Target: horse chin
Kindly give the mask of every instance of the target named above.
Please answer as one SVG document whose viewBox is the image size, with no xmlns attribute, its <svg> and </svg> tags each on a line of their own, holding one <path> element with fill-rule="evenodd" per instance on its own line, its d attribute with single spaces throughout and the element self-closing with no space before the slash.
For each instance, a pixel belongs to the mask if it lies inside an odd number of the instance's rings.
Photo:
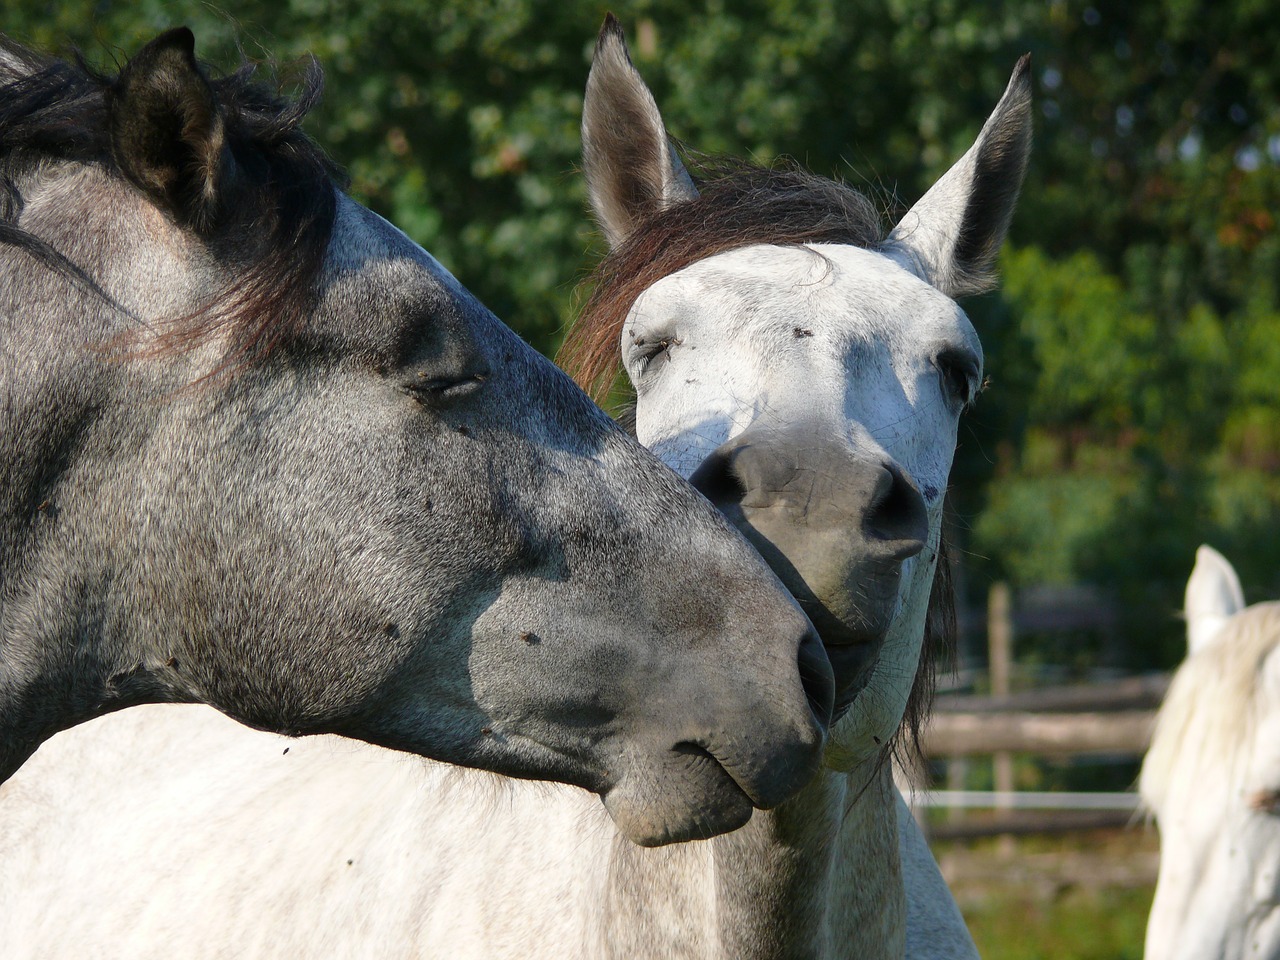
<svg viewBox="0 0 1280 960">
<path fill-rule="evenodd" d="M 834 672 L 836 698 L 833 719 L 839 719 L 866 686 L 898 609 L 904 556 L 841 526 L 817 529 L 784 510 L 752 510 L 749 517 L 738 502 L 720 505 L 723 514 L 746 536 L 804 610 L 820 636 Z"/>
<path fill-rule="evenodd" d="M 748 822 L 756 805 L 722 765 L 701 748 L 691 746 L 687 751 L 672 751 L 667 762 L 659 764 L 647 763 L 627 773 L 601 796 L 604 805 L 618 829 L 627 839 L 641 846 L 650 847 L 708 838 L 737 829 Z"/>
<path fill-rule="evenodd" d="M 868 685 L 885 638 L 882 636 L 873 641 L 852 645 L 826 645 L 826 651 L 836 678 L 836 697 L 833 710 L 833 724 L 842 718 L 856 699 Z"/>
<path fill-rule="evenodd" d="M 840 578 L 838 588 L 833 590 L 814 590 L 808 582 L 791 583 L 786 572 L 781 578 L 800 602 L 821 638 L 833 670 L 835 682 L 835 701 L 833 721 L 841 718 L 869 681 L 899 607 L 898 591 L 901 579 L 901 565 L 895 564 L 888 569 L 883 568 L 855 570 Z"/>
</svg>

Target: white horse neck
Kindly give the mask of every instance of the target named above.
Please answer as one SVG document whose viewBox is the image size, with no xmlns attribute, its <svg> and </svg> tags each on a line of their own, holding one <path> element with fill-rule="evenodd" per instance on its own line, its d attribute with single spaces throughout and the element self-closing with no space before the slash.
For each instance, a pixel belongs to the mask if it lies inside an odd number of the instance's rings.
<svg viewBox="0 0 1280 960">
<path fill-rule="evenodd" d="M 616 958 L 696 958 L 702 960 L 778 960 L 782 958 L 903 957 L 905 946 L 906 906 L 899 854 L 896 796 L 888 763 L 868 766 L 849 774 L 824 772 L 796 797 L 771 811 L 758 811 L 743 829 L 710 841 L 654 850 L 640 848 L 619 839 L 614 843 L 604 902 L 595 936 L 601 956 Z"/>
</svg>

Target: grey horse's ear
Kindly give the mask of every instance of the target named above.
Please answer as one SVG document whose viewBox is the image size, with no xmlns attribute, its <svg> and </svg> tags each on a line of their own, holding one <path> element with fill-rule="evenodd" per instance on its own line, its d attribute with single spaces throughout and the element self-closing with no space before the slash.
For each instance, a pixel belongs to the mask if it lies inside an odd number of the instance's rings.
<svg viewBox="0 0 1280 960">
<path fill-rule="evenodd" d="M 598 38 L 585 96 L 582 128 L 584 168 L 592 207 L 610 245 L 617 246 L 646 218 L 674 204 L 696 198 L 697 191 L 672 146 L 654 98 L 630 60 L 622 28 L 612 13 L 607 15 Z"/>
<path fill-rule="evenodd" d="M 186 225 L 203 232 L 212 226 L 231 163 L 225 140 L 224 123 L 213 91 L 200 69 L 194 56 L 194 36 L 185 26 L 168 31 L 152 41 L 127 63 L 107 95 L 112 156 L 123 175 Z"/>
<path fill-rule="evenodd" d="M 884 251 L 944 293 L 954 298 L 984 291 L 994 285 L 993 266 L 1008 229 L 1027 166 L 1032 136 L 1032 99 L 1029 54 L 1019 59 L 1003 96 L 970 149 L 915 204 L 891 232 Z"/>
<path fill-rule="evenodd" d="M 1197 550 L 1195 563 L 1185 590 L 1184 611 L 1187 623 L 1188 656 L 1204 648 L 1217 636 L 1228 619 L 1245 607 L 1241 584 L 1233 567 L 1223 555 L 1207 545 L 1201 545 Z"/>
</svg>

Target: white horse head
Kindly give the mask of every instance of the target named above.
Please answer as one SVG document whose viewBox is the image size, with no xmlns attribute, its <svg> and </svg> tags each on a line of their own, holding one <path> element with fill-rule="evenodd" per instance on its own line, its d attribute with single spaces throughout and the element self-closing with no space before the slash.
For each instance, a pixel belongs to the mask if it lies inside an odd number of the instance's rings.
<svg viewBox="0 0 1280 960">
<path fill-rule="evenodd" d="M 1175 675 L 1159 714 L 1140 778 L 1141 797 L 1158 822 L 1161 836 L 1161 864 L 1146 939 L 1146 960 L 1280 957 L 1280 747 L 1280 602 L 1262 603 L 1245 608 L 1239 580 L 1229 562 L 1209 546 L 1200 546 L 1186 592 L 1188 656 Z"/>
<path fill-rule="evenodd" d="M 697 186 L 674 152 L 654 99 L 630 61 L 619 26 L 610 19 L 600 35 L 584 107 L 584 164 L 594 208 L 613 249 L 563 356 L 572 370 L 597 389 L 612 379 L 619 336 L 624 368 L 636 391 L 637 437 L 707 494 L 752 540 L 802 603 L 823 636 L 836 673 L 838 706 L 847 709 L 827 761 L 845 767 L 879 751 L 900 726 L 915 679 L 939 547 L 943 503 L 961 413 L 981 388 L 984 362 L 978 335 L 954 298 L 986 289 L 1025 172 L 1031 133 L 1029 63 L 1024 57 L 974 145 L 885 236 L 870 201 L 846 187 L 798 169 L 723 165 Z"/>
</svg>

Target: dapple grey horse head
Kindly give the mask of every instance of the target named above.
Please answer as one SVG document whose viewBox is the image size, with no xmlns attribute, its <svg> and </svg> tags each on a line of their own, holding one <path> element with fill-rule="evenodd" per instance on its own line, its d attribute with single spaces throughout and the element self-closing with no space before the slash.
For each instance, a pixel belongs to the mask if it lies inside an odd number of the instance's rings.
<svg viewBox="0 0 1280 960">
<path fill-rule="evenodd" d="M 563 780 L 599 792 L 628 837 L 651 844 L 729 830 L 803 784 L 817 763 L 833 698 L 830 667 L 809 622 L 758 556 L 706 501 L 611 424 L 571 382 L 502 325 L 422 248 L 335 189 L 330 165 L 297 126 L 320 85 L 315 70 L 299 103 L 287 102 L 242 72 L 217 78 L 195 60 L 189 30 L 160 35 L 112 78 L 5 43 L 0 53 L 0 777 L 8 775 L 51 733 L 100 713 L 147 701 L 204 701 L 255 727 L 296 734 L 332 732 L 516 776 Z"/>
</svg>

